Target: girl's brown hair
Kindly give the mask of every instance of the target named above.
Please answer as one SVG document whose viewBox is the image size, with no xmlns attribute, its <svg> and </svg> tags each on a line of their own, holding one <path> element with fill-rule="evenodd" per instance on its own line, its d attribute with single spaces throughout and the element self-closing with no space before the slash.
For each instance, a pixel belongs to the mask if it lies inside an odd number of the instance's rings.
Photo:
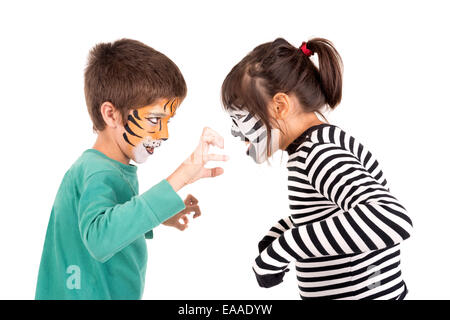
<svg viewBox="0 0 450 320">
<path fill-rule="evenodd" d="M 326 105 L 333 110 L 340 103 L 342 94 L 342 78 L 343 66 L 341 57 L 333 45 L 329 40 L 321 38 L 313 38 L 306 43 L 306 48 L 318 56 L 319 67 L 317 68 L 309 56 L 299 49 L 293 46 L 281 37 L 274 41 L 262 44 L 255 48 L 235 66 L 232 69 L 225 79 L 222 85 L 222 102 L 225 109 L 246 110 L 261 119 L 268 129 L 268 136 L 267 145 L 270 146 L 270 137 L 271 119 L 267 107 L 269 102 L 276 93 L 294 94 L 306 112 L 320 112 L 320 109 Z"/>
</svg>

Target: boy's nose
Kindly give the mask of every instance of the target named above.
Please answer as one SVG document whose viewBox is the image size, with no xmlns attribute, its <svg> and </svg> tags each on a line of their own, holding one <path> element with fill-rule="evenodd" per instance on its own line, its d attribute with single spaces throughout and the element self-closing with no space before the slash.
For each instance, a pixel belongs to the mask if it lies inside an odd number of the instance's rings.
<svg viewBox="0 0 450 320">
<path fill-rule="evenodd" d="M 163 123 L 162 126 L 161 131 L 159 133 L 159 139 L 164 141 L 168 139 L 169 136 L 168 131 L 167 123 Z"/>
</svg>

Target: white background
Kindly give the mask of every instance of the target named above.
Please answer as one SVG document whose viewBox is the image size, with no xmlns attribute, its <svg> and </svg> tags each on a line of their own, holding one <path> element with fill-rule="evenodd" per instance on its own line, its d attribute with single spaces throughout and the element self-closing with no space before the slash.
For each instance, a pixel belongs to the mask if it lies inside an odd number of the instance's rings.
<svg viewBox="0 0 450 320">
<path fill-rule="evenodd" d="M 343 102 L 328 118 L 367 146 L 379 159 L 394 194 L 409 211 L 415 227 L 413 236 L 402 245 L 402 271 L 412 299 L 450 298 L 449 261 L 448 157 L 449 139 L 449 30 L 447 2 L 443 1 L 241 1 L 222 1 L 207 1 L 79 1 L 70 3 L 59 1 L 24 1 L 2 2 L 0 6 L 0 102 L 2 110 L 1 140 L 0 245 L 0 299 L 33 299 L 43 243 L 53 201 L 64 173 L 82 152 L 93 145 L 95 139 L 84 101 L 83 70 L 89 49 L 95 44 L 125 37 L 139 40 L 166 54 L 181 68 L 188 85 L 188 95 L 170 126 L 170 138 L 138 171 L 141 193 L 167 176 L 193 151 L 204 125 L 212 127 L 225 137 L 225 152 L 232 158 L 225 166 L 225 175 L 213 180 L 203 180 L 180 191 L 183 197 L 190 193 L 199 198 L 203 215 L 184 232 L 162 226 L 155 229 L 155 239 L 148 242 L 149 260 L 144 299 L 299 299 L 295 275 L 292 270 L 280 286 L 270 289 L 259 289 L 250 266 L 257 253 L 257 243 L 274 222 L 288 214 L 285 162 L 288 156 L 278 153 L 269 165 L 258 166 L 243 154 L 245 146 L 229 134 L 230 121 L 222 109 L 220 101 L 220 87 L 225 76 L 235 64 L 257 45 L 282 36 L 296 46 L 315 35 L 332 40 L 345 61 Z"/>
</svg>

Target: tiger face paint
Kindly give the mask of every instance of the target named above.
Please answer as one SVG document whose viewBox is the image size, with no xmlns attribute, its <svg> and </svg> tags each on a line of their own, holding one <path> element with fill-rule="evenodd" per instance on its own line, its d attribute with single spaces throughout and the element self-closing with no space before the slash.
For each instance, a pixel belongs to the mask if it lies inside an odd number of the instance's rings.
<svg viewBox="0 0 450 320">
<path fill-rule="evenodd" d="M 279 150 L 280 129 L 271 129 L 271 142 L 268 151 L 267 144 L 267 137 L 268 129 L 263 123 L 261 119 L 245 110 L 229 110 L 228 112 L 233 122 L 231 130 L 231 134 L 236 137 L 240 137 L 242 141 L 245 141 L 249 146 L 246 152 L 246 154 L 252 158 L 256 163 L 260 164 L 267 161 L 268 157 Z"/>
<path fill-rule="evenodd" d="M 132 109 L 128 115 L 127 122 L 124 127 L 123 138 L 131 152 L 133 160 L 137 163 L 142 163 L 146 161 L 149 156 L 153 154 L 156 148 L 160 146 L 162 142 L 168 139 L 168 123 L 170 118 L 174 115 L 176 110 L 179 105 L 179 99 L 175 98 L 171 99 L 163 99 L 154 104 L 137 109 Z"/>
</svg>

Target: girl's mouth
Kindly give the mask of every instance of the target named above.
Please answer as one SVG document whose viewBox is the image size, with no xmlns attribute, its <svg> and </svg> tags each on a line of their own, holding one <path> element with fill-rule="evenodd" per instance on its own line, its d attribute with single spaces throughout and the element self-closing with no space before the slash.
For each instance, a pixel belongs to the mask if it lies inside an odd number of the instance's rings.
<svg viewBox="0 0 450 320">
<path fill-rule="evenodd" d="M 251 144 L 247 141 L 245 142 L 247 146 L 246 153 L 248 156 L 250 151 L 251 145 Z"/>
</svg>

